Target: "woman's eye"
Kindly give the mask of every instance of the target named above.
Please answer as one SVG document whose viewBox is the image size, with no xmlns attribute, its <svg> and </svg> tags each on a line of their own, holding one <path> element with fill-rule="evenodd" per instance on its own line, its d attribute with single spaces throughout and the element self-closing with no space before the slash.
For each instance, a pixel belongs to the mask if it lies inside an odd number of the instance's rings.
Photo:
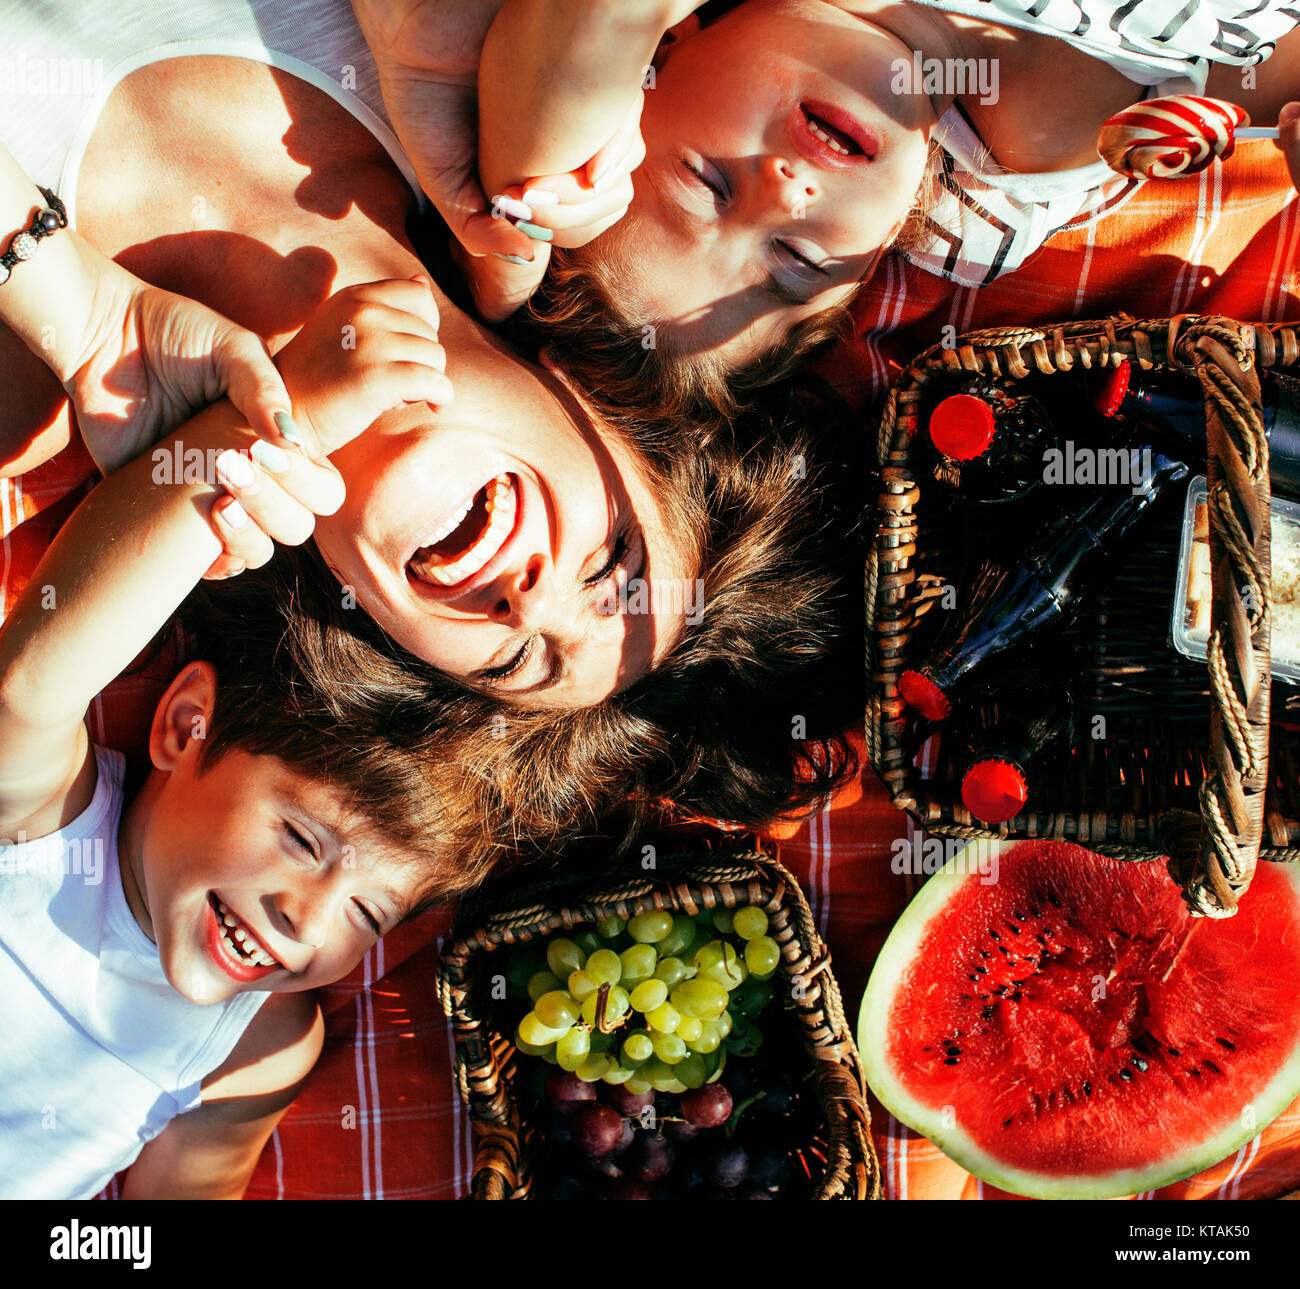
<svg viewBox="0 0 1300 1289">
<path fill-rule="evenodd" d="M 531 653 L 535 637 L 530 637 L 511 659 L 499 666 L 487 669 L 479 674 L 484 678 L 491 680 L 498 680 L 507 678 L 521 671 L 526 664 Z"/>
<path fill-rule="evenodd" d="M 382 935 L 382 928 L 380 923 L 366 906 L 359 901 L 354 901 L 355 906 L 360 910 L 366 921 L 369 926 L 377 936 Z"/>
<path fill-rule="evenodd" d="M 614 574 L 627 556 L 629 549 L 629 544 L 626 533 L 620 533 L 615 539 L 611 553 L 605 565 L 596 573 L 586 580 L 585 585 L 589 587 L 597 586 Z"/>
</svg>

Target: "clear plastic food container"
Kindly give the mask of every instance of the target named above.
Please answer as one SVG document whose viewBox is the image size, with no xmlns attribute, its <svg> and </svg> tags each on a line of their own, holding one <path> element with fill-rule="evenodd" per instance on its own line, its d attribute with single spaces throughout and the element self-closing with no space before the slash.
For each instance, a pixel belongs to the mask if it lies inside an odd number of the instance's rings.
<svg viewBox="0 0 1300 1289">
<path fill-rule="evenodd" d="M 1210 617 L 1211 585 L 1207 504 L 1208 488 L 1205 476 L 1193 478 L 1187 492 L 1171 624 L 1172 643 L 1176 650 L 1191 659 L 1206 660 Z M 1274 496 L 1271 500 L 1271 556 L 1273 609 L 1270 650 L 1272 675 L 1295 684 L 1300 683 L 1300 503 Z"/>
</svg>

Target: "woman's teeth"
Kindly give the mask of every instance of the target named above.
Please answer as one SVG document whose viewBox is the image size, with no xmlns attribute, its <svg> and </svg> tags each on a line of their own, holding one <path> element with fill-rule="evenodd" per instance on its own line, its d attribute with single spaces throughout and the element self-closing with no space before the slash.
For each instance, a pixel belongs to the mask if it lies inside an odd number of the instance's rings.
<svg viewBox="0 0 1300 1289">
<path fill-rule="evenodd" d="M 517 508 L 517 497 L 513 477 L 503 473 L 493 479 L 460 510 L 445 521 L 412 556 L 410 563 L 413 572 L 424 581 L 443 588 L 452 587 L 477 574 L 497 555 L 513 531 Z"/>
<path fill-rule="evenodd" d="M 267 954 L 261 949 L 254 937 L 247 933 L 240 922 L 234 917 L 218 898 L 214 897 L 220 929 L 225 940 L 237 957 L 257 966 L 279 966 L 278 961 Z"/>
</svg>

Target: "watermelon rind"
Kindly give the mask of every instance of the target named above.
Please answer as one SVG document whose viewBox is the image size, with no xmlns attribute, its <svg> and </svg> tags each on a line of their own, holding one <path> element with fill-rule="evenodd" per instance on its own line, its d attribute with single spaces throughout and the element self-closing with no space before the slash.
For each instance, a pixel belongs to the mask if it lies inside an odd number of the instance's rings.
<svg viewBox="0 0 1300 1289">
<path fill-rule="evenodd" d="M 887 938 L 873 969 L 859 1014 L 858 1045 L 868 1086 L 890 1113 L 938 1147 L 943 1153 L 980 1180 L 1008 1192 L 1041 1199 L 1100 1199 L 1121 1197 L 1160 1189 L 1207 1169 L 1247 1144 L 1300 1095 L 1300 1046 L 1250 1103 L 1254 1121 L 1247 1125 L 1239 1113 L 1216 1132 L 1152 1163 L 1150 1167 L 1082 1175 L 1047 1175 L 1014 1167 L 982 1150 L 960 1127 L 945 1127 L 937 1110 L 918 1101 L 907 1089 L 890 1063 L 887 1049 L 888 1017 L 897 987 L 915 961 L 931 920 L 965 882 L 977 880 L 995 862 L 1003 864 L 1015 844 L 1037 846 L 1040 842 L 1010 843 L 981 839 L 958 851 L 917 893 Z M 1300 908 L 1300 869 L 1290 865 L 1276 865 Z"/>
</svg>

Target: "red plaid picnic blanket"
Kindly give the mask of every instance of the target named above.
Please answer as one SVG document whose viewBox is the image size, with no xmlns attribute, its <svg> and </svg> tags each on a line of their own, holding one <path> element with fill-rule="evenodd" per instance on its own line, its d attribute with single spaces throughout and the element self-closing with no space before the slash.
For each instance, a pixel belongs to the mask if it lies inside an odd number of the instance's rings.
<svg viewBox="0 0 1300 1289">
<path fill-rule="evenodd" d="M 1245 143 L 1226 165 L 1216 164 L 1197 178 L 1146 186 L 1119 213 L 1091 228 L 1059 233 L 1021 270 L 983 289 L 957 288 L 889 257 L 855 303 L 856 332 L 821 367 L 867 417 L 908 357 L 938 341 L 946 324 L 959 333 L 973 328 L 1098 316 L 1122 310 L 1141 318 L 1199 311 L 1264 322 L 1300 317 L 1297 296 L 1298 207 L 1277 154 L 1268 143 Z M 473 1164 L 468 1118 L 452 1084 L 450 1028 L 435 997 L 434 980 L 438 938 L 450 925 L 446 911 L 400 929 L 379 945 L 352 976 L 326 992 L 327 1044 L 314 1076 L 269 1143 L 248 1193 L 250 1198 L 454 1198 L 466 1193 Z M 782 858 L 803 886 L 852 1013 L 881 943 L 913 893 L 916 878 L 891 871 L 894 841 L 913 832 L 909 819 L 894 810 L 868 766 L 857 783 L 782 843 Z M 76 446 L 40 469 L 0 484 L 0 595 L 7 610 L 51 537 L 94 476 L 89 460 Z M 1300 1107 L 1299 1102 L 1235 1155 L 1196 1177 L 1142 1198 L 1256 1198 L 1300 1187 Z M 983 1185 L 873 1103 L 873 1129 L 887 1193 L 891 1198 L 993 1198 L 1003 1194 Z M 172 673 L 170 659 L 158 658 L 142 673 L 111 686 L 89 713 L 92 738 L 140 756 L 153 705 Z"/>
</svg>

